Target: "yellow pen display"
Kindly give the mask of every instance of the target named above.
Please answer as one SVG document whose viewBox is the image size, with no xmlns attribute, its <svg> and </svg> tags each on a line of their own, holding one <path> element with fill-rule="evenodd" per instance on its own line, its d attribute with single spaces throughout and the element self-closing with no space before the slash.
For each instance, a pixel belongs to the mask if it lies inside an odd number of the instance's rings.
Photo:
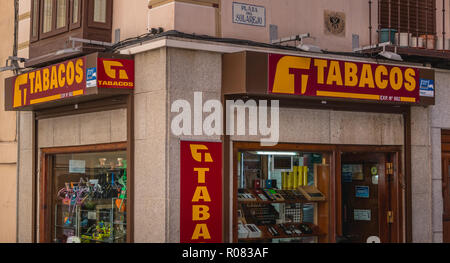
<svg viewBox="0 0 450 263">
<path fill-rule="evenodd" d="M 287 177 L 286 173 L 287 174 L 286 172 L 282 172 L 281 174 L 282 178 L 282 189 L 285 190 L 287 189 Z"/>
<path fill-rule="evenodd" d="M 298 168 L 299 167 L 295 166 L 293 168 L 293 189 L 297 189 L 298 185 Z"/>
<path fill-rule="evenodd" d="M 309 170 L 307 166 L 304 166 L 303 169 L 303 186 L 308 186 L 308 170 Z"/>
</svg>

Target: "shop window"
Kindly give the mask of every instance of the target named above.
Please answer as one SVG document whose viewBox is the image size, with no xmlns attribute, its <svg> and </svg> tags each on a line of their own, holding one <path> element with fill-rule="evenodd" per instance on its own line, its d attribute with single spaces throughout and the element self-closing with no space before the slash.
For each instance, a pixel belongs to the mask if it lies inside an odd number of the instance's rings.
<svg viewBox="0 0 450 263">
<path fill-rule="evenodd" d="M 117 243 L 126 242 L 127 232 L 127 166 L 126 151 L 115 151 L 113 152 L 58 154 L 53 155 L 49 158 L 51 190 L 46 193 L 51 195 L 51 229 L 53 242 L 62 243 L 70 242 L 93 243 Z"/>
<path fill-rule="evenodd" d="M 327 201 L 327 196 L 329 185 L 329 165 L 326 164 L 330 158 L 329 154 L 312 152 L 288 151 L 243 151 L 238 153 L 237 174 L 236 183 L 237 187 L 235 229 L 235 241 L 242 242 L 291 243 L 312 243 L 326 241 L 328 225 L 328 207 L 323 206 Z"/>
</svg>

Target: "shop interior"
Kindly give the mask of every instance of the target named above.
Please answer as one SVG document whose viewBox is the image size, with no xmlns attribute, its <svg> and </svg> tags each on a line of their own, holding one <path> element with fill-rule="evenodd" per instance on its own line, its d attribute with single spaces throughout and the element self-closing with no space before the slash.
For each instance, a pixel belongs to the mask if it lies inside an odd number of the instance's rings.
<svg viewBox="0 0 450 263">
<path fill-rule="evenodd" d="M 341 152 L 337 161 L 340 164 L 335 166 L 333 152 L 298 151 L 274 151 L 242 150 L 237 152 L 237 168 L 235 199 L 234 241 L 241 243 L 315 243 L 338 242 L 346 243 L 389 242 L 391 227 L 389 220 L 384 219 L 392 212 L 390 195 L 393 191 L 389 182 L 393 182 L 394 168 L 392 162 L 393 153 L 353 152 Z"/>
<path fill-rule="evenodd" d="M 303 243 L 312 243 L 319 242 L 319 238 L 327 235 L 319 226 L 319 209 L 329 201 L 319 186 L 322 182 L 322 174 L 329 175 L 329 155 L 324 153 L 275 151 L 247 151 L 239 153 L 238 159 L 237 198 L 237 230 L 238 242 Z"/>
<path fill-rule="evenodd" d="M 127 163 L 125 150 L 116 152 L 87 153 L 67 154 L 58 154 L 51 156 L 50 161 L 52 184 L 52 229 L 52 241 L 56 243 L 121 243 L 126 242 L 127 226 L 126 216 L 127 210 L 126 204 L 127 196 Z"/>
</svg>

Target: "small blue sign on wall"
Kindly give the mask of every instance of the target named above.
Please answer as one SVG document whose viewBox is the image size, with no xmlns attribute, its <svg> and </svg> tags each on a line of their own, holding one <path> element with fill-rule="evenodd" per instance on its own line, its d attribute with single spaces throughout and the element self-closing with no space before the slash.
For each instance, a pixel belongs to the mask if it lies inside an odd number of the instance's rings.
<svg viewBox="0 0 450 263">
<path fill-rule="evenodd" d="M 368 186 L 356 186 L 356 197 L 359 198 L 368 198 L 370 197 L 369 188 Z"/>
<path fill-rule="evenodd" d="M 87 70 L 86 87 L 89 88 L 97 86 L 97 69 L 95 68 L 90 68 L 88 69 Z"/>
<path fill-rule="evenodd" d="M 352 166 L 347 164 L 343 164 L 342 167 L 342 179 L 344 183 L 351 183 L 353 180 L 353 171 Z"/>
<path fill-rule="evenodd" d="M 420 96 L 427 97 L 434 97 L 435 95 L 434 91 L 435 89 L 434 80 L 424 79 L 420 79 Z"/>
</svg>

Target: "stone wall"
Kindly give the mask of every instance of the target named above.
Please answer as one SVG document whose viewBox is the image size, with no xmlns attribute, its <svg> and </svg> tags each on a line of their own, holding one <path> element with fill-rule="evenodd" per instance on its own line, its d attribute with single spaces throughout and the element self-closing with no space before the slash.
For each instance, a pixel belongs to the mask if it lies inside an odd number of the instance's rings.
<svg viewBox="0 0 450 263">
<path fill-rule="evenodd" d="M 167 173 L 167 97 L 167 50 L 164 48 L 135 55 L 136 75 L 135 102 L 135 210 L 134 218 L 135 242 L 155 243 L 166 242 L 166 219 L 168 206 L 167 193 L 166 189 L 168 184 Z"/>
<path fill-rule="evenodd" d="M 431 143 L 431 159 L 430 164 L 432 168 L 427 179 L 428 195 L 429 202 L 431 205 L 429 222 L 431 231 L 431 242 L 443 242 L 443 233 L 442 218 L 443 208 L 442 185 L 442 169 L 441 146 L 441 130 L 450 130 L 450 105 L 449 101 L 450 97 L 450 71 L 446 71 L 436 70 L 436 105 L 429 108 L 429 112 L 430 120 L 429 120 Z"/>
</svg>

